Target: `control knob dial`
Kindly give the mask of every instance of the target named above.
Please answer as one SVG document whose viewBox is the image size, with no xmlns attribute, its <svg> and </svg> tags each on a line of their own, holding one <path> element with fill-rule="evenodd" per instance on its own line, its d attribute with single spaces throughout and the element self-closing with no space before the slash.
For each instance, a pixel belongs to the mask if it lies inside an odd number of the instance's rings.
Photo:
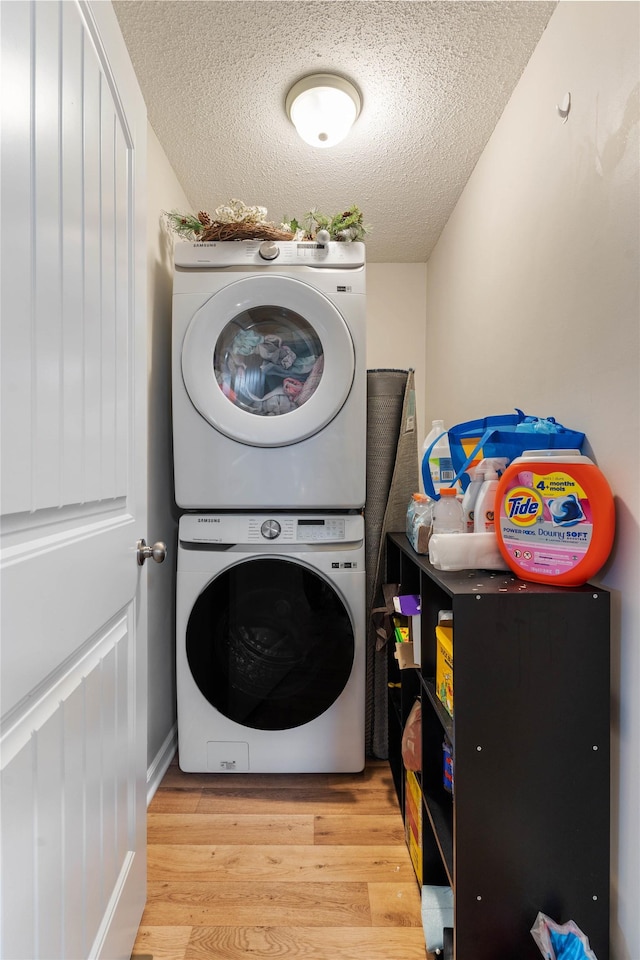
<svg viewBox="0 0 640 960">
<path fill-rule="evenodd" d="M 280 250 L 275 242 L 267 240 L 261 243 L 259 249 L 259 254 L 262 259 L 269 261 L 275 260 L 280 255 Z"/>
<path fill-rule="evenodd" d="M 277 521 L 272 519 L 264 521 L 261 527 L 261 534 L 267 539 L 272 540 L 277 538 L 281 532 L 281 524 Z"/>
</svg>

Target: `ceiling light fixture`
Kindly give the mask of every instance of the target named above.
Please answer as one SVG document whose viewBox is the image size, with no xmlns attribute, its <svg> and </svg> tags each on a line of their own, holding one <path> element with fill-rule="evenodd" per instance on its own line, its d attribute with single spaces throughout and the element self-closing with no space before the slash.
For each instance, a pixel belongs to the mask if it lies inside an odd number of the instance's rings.
<svg viewBox="0 0 640 960">
<path fill-rule="evenodd" d="M 287 94 L 285 105 L 287 114 L 300 136 L 306 143 L 319 148 L 331 147 L 344 139 L 360 113 L 361 105 L 361 97 L 359 92 L 351 82 L 339 76 L 331 74 L 314 74 L 303 78 L 294 84 Z"/>
</svg>

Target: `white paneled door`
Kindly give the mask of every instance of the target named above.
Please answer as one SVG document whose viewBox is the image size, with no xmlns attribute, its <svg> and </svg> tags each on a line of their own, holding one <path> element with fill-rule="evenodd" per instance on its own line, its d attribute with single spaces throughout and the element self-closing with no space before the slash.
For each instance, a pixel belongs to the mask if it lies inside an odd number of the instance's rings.
<svg viewBox="0 0 640 960">
<path fill-rule="evenodd" d="M 146 535 L 145 182 L 146 112 L 110 2 L 66 0 L 0 2 L 2 56 L 1 227 L 1 505 L 2 519 L 1 728 L 2 960 L 128 959 L 145 900 L 146 866 L 146 568 L 136 564 L 136 541 Z"/>
</svg>

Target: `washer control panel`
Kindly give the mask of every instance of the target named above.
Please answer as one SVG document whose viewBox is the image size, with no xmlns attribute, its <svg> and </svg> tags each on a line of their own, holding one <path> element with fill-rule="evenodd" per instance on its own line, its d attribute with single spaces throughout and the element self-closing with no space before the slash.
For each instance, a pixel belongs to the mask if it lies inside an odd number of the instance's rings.
<svg viewBox="0 0 640 960">
<path fill-rule="evenodd" d="M 359 514 L 345 514 L 303 515 L 278 514 L 270 515 L 265 513 L 260 515 L 232 514 L 187 514 L 180 517 L 179 538 L 183 543 L 220 544 L 257 544 L 262 543 L 305 544 L 355 543 L 364 539 L 364 518 Z"/>
<path fill-rule="evenodd" d="M 312 542 L 323 541 L 336 542 L 345 540 L 345 517 L 329 517 L 304 519 L 300 517 L 297 522 L 297 540 L 304 542 Z"/>
<path fill-rule="evenodd" d="M 346 537 L 346 526 L 344 517 L 324 516 L 314 517 L 288 517 L 271 518 L 264 520 L 260 518 L 248 518 L 248 535 L 247 542 L 255 542 L 257 528 L 259 523 L 260 538 L 272 541 L 277 539 L 281 542 L 288 543 L 308 543 L 325 542 L 334 543 L 344 541 Z"/>
</svg>

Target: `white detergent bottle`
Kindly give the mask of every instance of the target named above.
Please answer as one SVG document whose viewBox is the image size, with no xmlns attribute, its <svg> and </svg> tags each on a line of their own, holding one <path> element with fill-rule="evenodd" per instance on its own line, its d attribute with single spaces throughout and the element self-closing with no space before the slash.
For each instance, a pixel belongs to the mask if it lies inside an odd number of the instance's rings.
<svg viewBox="0 0 640 960">
<path fill-rule="evenodd" d="M 454 474 L 449 443 L 443 420 L 433 420 L 431 429 L 424 441 L 422 451 L 423 458 L 430 446 L 437 440 L 429 455 L 429 469 L 435 492 L 439 493 L 442 487 L 448 486 L 454 478 Z"/>
<path fill-rule="evenodd" d="M 474 533 L 495 532 L 495 503 L 499 477 L 504 471 L 508 462 L 508 458 L 491 458 L 480 462 L 484 465 L 484 480 L 478 492 L 474 507 Z"/>
<path fill-rule="evenodd" d="M 462 505 L 465 528 L 465 532 L 471 533 L 475 532 L 474 519 L 476 502 L 485 478 L 484 473 L 484 466 L 485 461 L 483 460 L 475 468 L 469 468 L 468 473 L 471 479 L 462 499 Z"/>
</svg>

